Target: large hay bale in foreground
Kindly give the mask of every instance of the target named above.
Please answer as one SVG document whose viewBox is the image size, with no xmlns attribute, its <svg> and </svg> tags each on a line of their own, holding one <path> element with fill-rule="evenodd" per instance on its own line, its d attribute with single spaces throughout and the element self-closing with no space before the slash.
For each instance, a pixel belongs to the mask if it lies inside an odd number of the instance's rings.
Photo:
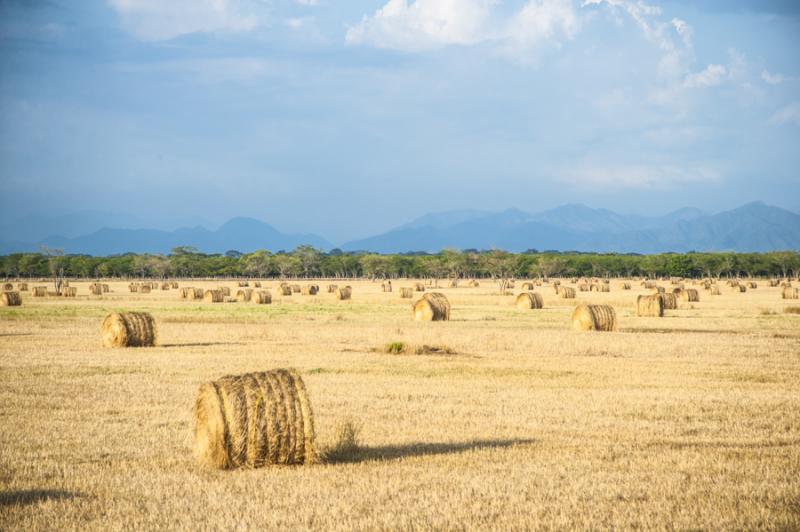
<svg viewBox="0 0 800 532">
<path fill-rule="evenodd" d="M 218 290 L 206 290 L 203 298 L 205 302 L 212 303 L 223 303 L 225 295 L 224 297 L 222 290 L 216 289 Z"/>
<path fill-rule="evenodd" d="M 259 291 L 254 291 L 252 295 L 251 302 L 258 304 L 271 304 L 272 300 L 271 293 L 267 290 L 257 290 Z"/>
<path fill-rule="evenodd" d="M 637 299 L 637 316 L 644 317 L 664 317 L 664 300 L 662 296 L 657 294 L 651 295 L 640 295 Z"/>
<path fill-rule="evenodd" d="M 352 288 L 349 286 L 344 286 L 346 287 L 338 288 L 335 293 L 336 300 L 347 300 L 351 299 L 352 292 Z"/>
<path fill-rule="evenodd" d="M 788 287 L 784 287 L 782 291 L 782 299 L 800 299 L 799 290 L 796 288 Z"/>
<path fill-rule="evenodd" d="M 249 288 L 244 289 L 237 290 L 236 299 L 239 302 L 247 302 L 251 300 L 252 296 L 253 290 Z"/>
<path fill-rule="evenodd" d="M 401 287 L 399 293 L 401 298 L 412 298 L 414 290 L 410 287 Z"/>
<path fill-rule="evenodd" d="M 271 371 L 224 377 L 200 386 L 194 409 L 194 456 L 201 465 L 216 469 L 255 468 L 276 464 L 310 464 L 316 461 L 313 413 L 306 388 L 300 375 L 294 369 L 277 369 Z"/>
<path fill-rule="evenodd" d="M 617 331 L 617 322 L 615 310 L 609 305 L 579 305 L 574 311 L 572 315 L 572 322 L 574 330 L 583 331 Z"/>
<path fill-rule="evenodd" d="M 155 345 L 157 336 L 155 321 L 151 314 L 140 312 L 130 312 L 126 313 L 111 313 L 104 319 L 101 328 L 103 343 L 104 347 L 146 347 Z"/>
<path fill-rule="evenodd" d="M 450 319 L 450 312 L 451 308 L 448 300 L 444 294 L 436 292 L 429 292 L 416 302 L 413 307 L 414 320 L 419 321 L 446 321 Z"/>
<path fill-rule="evenodd" d="M 520 309 L 526 310 L 533 309 L 539 309 L 543 308 L 543 298 L 541 294 L 534 292 L 523 292 L 518 295 L 515 301 L 515 306 Z"/>
<path fill-rule="evenodd" d="M 559 294 L 562 299 L 573 299 L 576 297 L 576 293 L 575 289 L 571 287 L 561 286 L 559 289 Z"/>
<path fill-rule="evenodd" d="M 21 306 L 21 297 L 19 292 L 15 291 L 4 291 L 0 297 L 0 306 Z"/>
<path fill-rule="evenodd" d="M 665 310 L 676 310 L 678 307 L 678 297 L 673 293 L 665 293 L 663 294 L 654 294 L 654 296 L 660 297 L 663 302 L 663 306 Z"/>
</svg>

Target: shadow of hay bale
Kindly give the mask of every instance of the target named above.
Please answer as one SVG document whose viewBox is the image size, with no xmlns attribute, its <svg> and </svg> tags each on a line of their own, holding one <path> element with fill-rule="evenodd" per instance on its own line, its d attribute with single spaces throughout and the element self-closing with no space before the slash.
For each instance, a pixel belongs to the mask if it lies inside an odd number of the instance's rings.
<svg viewBox="0 0 800 532">
<path fill-rule="evenodd" d="M 82 497 L 81 493 L 62 490 L 40 489 L 32 490 L 18 490 L 4 491 L 0 492 L 0 507 L 9 506 L 24 506 L 38 503 L 42 501 L 57 500 L 67 500 Z"/>
<path fill-rule="evenodd" d="M 344 463 L 358 463 L 372 461 L 390 461 L 413 457 L 455 454 L 478 450 L 509 448 L 522 445 L 531 445 L 537 443 L 536 439 L 494 439 L 492 440 L 477 440 L 466 442 L 444 443 L 432 443 L 416 442 L 408 444 L 369 447 L 365 446 L 351 451 L 343 455 L 334 455 L 326 457 L 325 463 L 331 464 Z"/>
</svg>

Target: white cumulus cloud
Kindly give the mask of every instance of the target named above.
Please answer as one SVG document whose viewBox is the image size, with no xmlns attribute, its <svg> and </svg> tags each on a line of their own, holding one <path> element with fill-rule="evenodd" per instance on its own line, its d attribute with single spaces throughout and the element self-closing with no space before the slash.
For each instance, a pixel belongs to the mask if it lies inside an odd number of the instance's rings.
<svg viewBox="0 0 800 532">
<path fill-rule="evenodd" d="M 800 125 L 800 102 L 795 101 L 776 111 L 769 120 L 769 123 L 776 125 L 785 125 L 787 124 Z"/>
<path fill-rule="evenodd" d="M 225 31 L 229 32 L 248 31 L 256 27 L 258 20 L 253 14 L 244 14 L 235 0 L 109 0 L 109 4 L 120 16 L 124 26 L 139 39 L 149 41 L 157 41 L 168 40 L 181 35 L 198 32 L 212 32 Z"/>
<path fill-rule="evenodd" d="M 769 84 L 773 85 L 777 85 L 782 83 L 787 80 L 783 75 L 779 74 L 773 74 L 766 70 L 762 71 L 760 76 L 762 80 Z"/>
<path fill-rule="evenodd" d="M 700 72 L 687 75 L 684 81 L 684 87 L 689 88 L 703 88 L 716 86 L 721 84 L 728 72 L 725 66 L 717 64 L 711 64 Z"/>
</svg>

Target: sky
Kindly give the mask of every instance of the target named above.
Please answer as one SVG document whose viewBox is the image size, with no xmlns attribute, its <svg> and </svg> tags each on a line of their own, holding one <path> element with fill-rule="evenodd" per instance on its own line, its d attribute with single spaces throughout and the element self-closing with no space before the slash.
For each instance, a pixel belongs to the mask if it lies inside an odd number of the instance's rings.
<svg viewBox="0 0 800 532">
<path fill-rule="evenodd" d="M 662 214 L 687 205 L 716 213 L 757 199 L 800 213 L 800 2 L 771 0 L 169 0 L 0 0 L 0 179 L 2 222 L 33 214 L 65 214 L 86 209 L 131 213 L 157 228 L 199 223 L 215 226 L 234 216 L 256 217 L 286 232 L 314 232 L 336 242 L 372 235 L 429 212 L 464 209 L 539 211 L 572 202 L 629 213 Z"/>
</svg>

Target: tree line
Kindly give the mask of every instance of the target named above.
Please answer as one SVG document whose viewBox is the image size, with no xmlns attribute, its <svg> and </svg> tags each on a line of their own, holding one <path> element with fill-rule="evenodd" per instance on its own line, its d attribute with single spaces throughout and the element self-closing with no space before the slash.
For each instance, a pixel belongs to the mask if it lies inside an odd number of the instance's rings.
<svg viewBox="0 0 800 532">
<path fill-rule="evenodd" d="M 252 253 L 228 252 L 224 254 L 206 254 L 189 247 L 173 248 L 169 254 L 127 254 L 99 257 L 84 255 L 66 255 L 59 250 L 44 249 L 39 253 L 17 253 L 0 256 L 0 275 L 6 278 L 55 276 L 81 278 L 247 277 L 270 278 L 502 278 L 507 277 L 524 278 L 564 276 L 621 277 L 645 276 L 716 277 L 762 276 L 777 277 L 797 276 L 800 272 L 800 253 L 792 251 L 762 253 L 702 252 L 655 254 L 651 255 L 529 251 L 524 253 L 512 253 L 499 250 L 444 250 L 438 253 L 390 254 L 332 251 L 326 253 L 308 246 L 301 246 L 290 252 L 258 250 Z"/>
</svg>

